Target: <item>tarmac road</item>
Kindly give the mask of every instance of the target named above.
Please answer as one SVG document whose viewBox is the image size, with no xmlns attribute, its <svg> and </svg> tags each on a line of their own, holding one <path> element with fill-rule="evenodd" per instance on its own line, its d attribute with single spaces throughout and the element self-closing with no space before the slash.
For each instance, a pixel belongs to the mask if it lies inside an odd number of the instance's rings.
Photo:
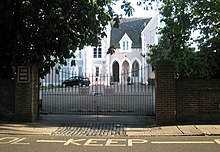
<svg viewBox="0 0 220 152">
<path fill-rule="evenodd" d="M 105 152 L 152 152 L 220 152 L 220 136 L 211 136 L 213 137 L 201 136 L 197 137 L 193 136 L 175 137 L 171 136 L 157 137 L 143 137 L 145 138 L 138 137 L 134 138 L 128 137 L 121 137 L 117 138 L 111 137 L 77 137 L 51 136 L 21 135 L 12 135 L 14 136 L 6 135 L 0 135 L 0 151 L 3 152 L 59 152 L 63 151 L 68 152 Z"/>
</svg>

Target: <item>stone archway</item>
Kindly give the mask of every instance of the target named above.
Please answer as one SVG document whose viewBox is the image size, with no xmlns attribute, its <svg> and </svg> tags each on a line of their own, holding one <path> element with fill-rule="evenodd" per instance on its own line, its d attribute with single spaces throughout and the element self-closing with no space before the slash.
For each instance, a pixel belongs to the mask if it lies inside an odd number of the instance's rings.
<svg viewBox="0 0 220 152">
<path fill-rule="evenodd" d="M 115 82 L 119 82 L 119 63 L 116 61 L 114 61 L 112 66 L 113 68 L 112 67 L 113 71 L 113 81 Z"/>
</svg>

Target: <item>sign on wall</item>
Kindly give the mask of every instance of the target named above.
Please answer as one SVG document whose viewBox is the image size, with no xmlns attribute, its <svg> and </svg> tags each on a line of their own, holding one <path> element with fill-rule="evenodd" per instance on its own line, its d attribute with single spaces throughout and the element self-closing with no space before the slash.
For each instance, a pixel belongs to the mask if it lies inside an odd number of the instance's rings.
<svg viewBox="0 0 220 152">
<path fill-rule="evenodd" d="M 21 83 L 29 83 L 30 81 L 30 67 L 26 66 L 19 66 L 18 69 L 18 82 Z"/>
</svg>

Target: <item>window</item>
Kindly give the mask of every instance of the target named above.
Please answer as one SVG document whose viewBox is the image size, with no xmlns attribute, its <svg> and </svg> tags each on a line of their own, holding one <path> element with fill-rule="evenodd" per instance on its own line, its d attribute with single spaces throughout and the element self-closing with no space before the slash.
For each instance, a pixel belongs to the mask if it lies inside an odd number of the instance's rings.
<svg viewBox="0 0 220 152">
<path fill-rule="evenodd" d="M 137 61 L 135 61 L 132 65 L 132 77 L 139 77 L 139 65 Z"/>
<path fill-rule="evenodd" d="M 102 58 L 102 48 L 99 46 L 98 48 L 94 48 L 93 51 L 93 58 Z"/>
<path fill-rule="evenodd" d="M 98 58 L 101 58 L 102 56 L 102 49 L 100 48 L 98 48 Z"/>
<path fill-rule="evenodd" d="M 78 67 L 78 74 L 79 76 L 83 76 L 82 67 Z"/>
<path fill-rule="evenodd" d="M 82 57 L 82 53 L 83 52 L 79 51 L 79 55 L 78 56 L 80 60 Z"/>
<path fill-rule="evenodd" d="M 123 41 L 123 50 L 128 50 L 129 46 L 129 45 L 128 41 Z"/>
<path fill-rule="evenodd" d="M 99 77 L 99 67 L 97 67 L 95 68 L 96 72 L 95 70 L 95 76 L 98 77 Z"/>
<path fill-rule="evenodd" d="M 93 58 L 97 58 L 97 48 L 94 48 L 93 53 Z"/>
</svg>

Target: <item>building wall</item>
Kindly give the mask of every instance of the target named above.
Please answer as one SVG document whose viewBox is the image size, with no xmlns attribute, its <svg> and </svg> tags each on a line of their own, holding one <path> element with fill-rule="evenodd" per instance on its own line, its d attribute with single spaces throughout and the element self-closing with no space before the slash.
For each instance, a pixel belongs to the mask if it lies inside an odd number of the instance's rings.
<svg viewBox="0 0 220 152">
<path fill-rule="evenodd" d="M 132 48 L 131 52 L 124 52 L 119 48 L 117 48 L 114 54 L 110 56 L 110 75 L 113 75 L 113 64 L 116 60 L 118 62 L 119 66 L 119 77 L 120 81 L 125 82 L 127 78 L 126 77 L 128 76 L 132 78 L 132 64 L 136 61 L 138 62 L 139 66 L 138 70 L 139 74 L 139 78 L 136 78 L 136 81 L 133 77 L 133 82 L 140 82 L 142 81 L 141 77 L 141 73 L 143 69 L 141 61 L 142 61 L 142 59 L 141 52 L 142 52 L 141 48 Z M 123 75 L 125 72 L 127 76 L 125 77 Z M 125 63 L 125 62 L 128 63 L 128 68 L 127 65 Z"/>
<path fill-rule="evenodd" d="M 144 67 L 146 67 L 148 66 L 149 71 L 144 71 L 146 72 L 142 74 L 146 76 L 146 79 L 155 79 L 155 73 L 152 69 L 151 65 L 146 62 L 147 58 L 148 58 L 146 54 L 150 53 L 149 52 L 149 45 L 154 45 L 158 44 L 159 37 L 158 34 L 158 30 L 160 25 L 160 21 L 158 13 L 156 16 L 152 18 L 148 24 L 142 32 L 141 34 L 142 42 L 142 53 L 144 56 L 144 58 L 142 58 L 142 63 Z"/>
<path fill-rule="evenodd" d="M 143 53 L 149 53 L 149 50 L 147 46 L 148 45 L 158 44 L 158 30 L 160 22 L 159 21 L 159 15 L 156 15 L 156 16 L 152 18 L 148 24 L 142 32 L 141 35 L 142 33 L 142 47 L 146 49 L 142 50 L 145 52 Z"/>
<path fill-rule="evenodd" d="M 128 69 L 123 67 L 123 64 L 125 61 L 129 63 L 128 70 L 129 74 L 125 77 L 132 77 L 132 64 L 136 61 L 138 62 L 140 71 L 139 72 L 139 77 L 133 78 L 133 81 L 147 83 L 148 78 L 155 78 L 154 73 L 148 63 L 146 63 L 146 57 L 143 57 L 143 54 L 147 52 L 147 44 L 151 43 L 154 44 L 156 43 L 156 32 L 155 28 L 157 25 L 157 18 L 153 18 L 150 22 L 146 27 L 142 33 L 141 39 L 142 43 L 142 48 L 133 48 L 131 40 L 126 33 L 121 40 L 121 44 L 125 40 L 129 41 L 129 50 L 123 52 L 122 48 L 117 48 L 113 55 L 107 54 L 107 52 L 110 46 L 111 32 L 111 28 L 110 23 L 106 28 L 106 32 L 107 36 L 101 40 L 102 54 L 102 58 L 93 58 L 93 51 L 94 47 L 90 46 L 86 46 L 81 50 L 77 50 L 75 54 L 76 56 L 75 61 L 76 65 L 72 67 L 69 65 L 62 67 L 61 71 L 68 71 L 63 73 L 65 74 L 59 75 L 53 72 L 55 68 L 51 70 L 51 74 L 47 75 L 45 78 L 48 84 L 44 84 L 47 85 L 54 84 L 53 80 L 56 80 L 57 84 L 54 85 L 60 85 L 64 79 L 66 79 L 72 75 L 79 75 L 79 67 L 82 67 L 83 75 L 88 77 L 95 75 L 95 70 L 98 66 L 100 70 L 100 76 L 107 75 L 109 79 L 105 79 L 105 83 L 110 84 L 110 78 L 113 72 L 112 67 L 113 62 L 117 60 L 119 63 L 119 75 L 122 75 L 124 73 L 124 69 Z M 79 58 L 79 51 L 81 51 L 81 58 Z M 127 80 L 124 76 L 120 76 L 124 79 L 123 81 Z M 44 80 L 41 81 L 44 82 Z"/>
</svg>

